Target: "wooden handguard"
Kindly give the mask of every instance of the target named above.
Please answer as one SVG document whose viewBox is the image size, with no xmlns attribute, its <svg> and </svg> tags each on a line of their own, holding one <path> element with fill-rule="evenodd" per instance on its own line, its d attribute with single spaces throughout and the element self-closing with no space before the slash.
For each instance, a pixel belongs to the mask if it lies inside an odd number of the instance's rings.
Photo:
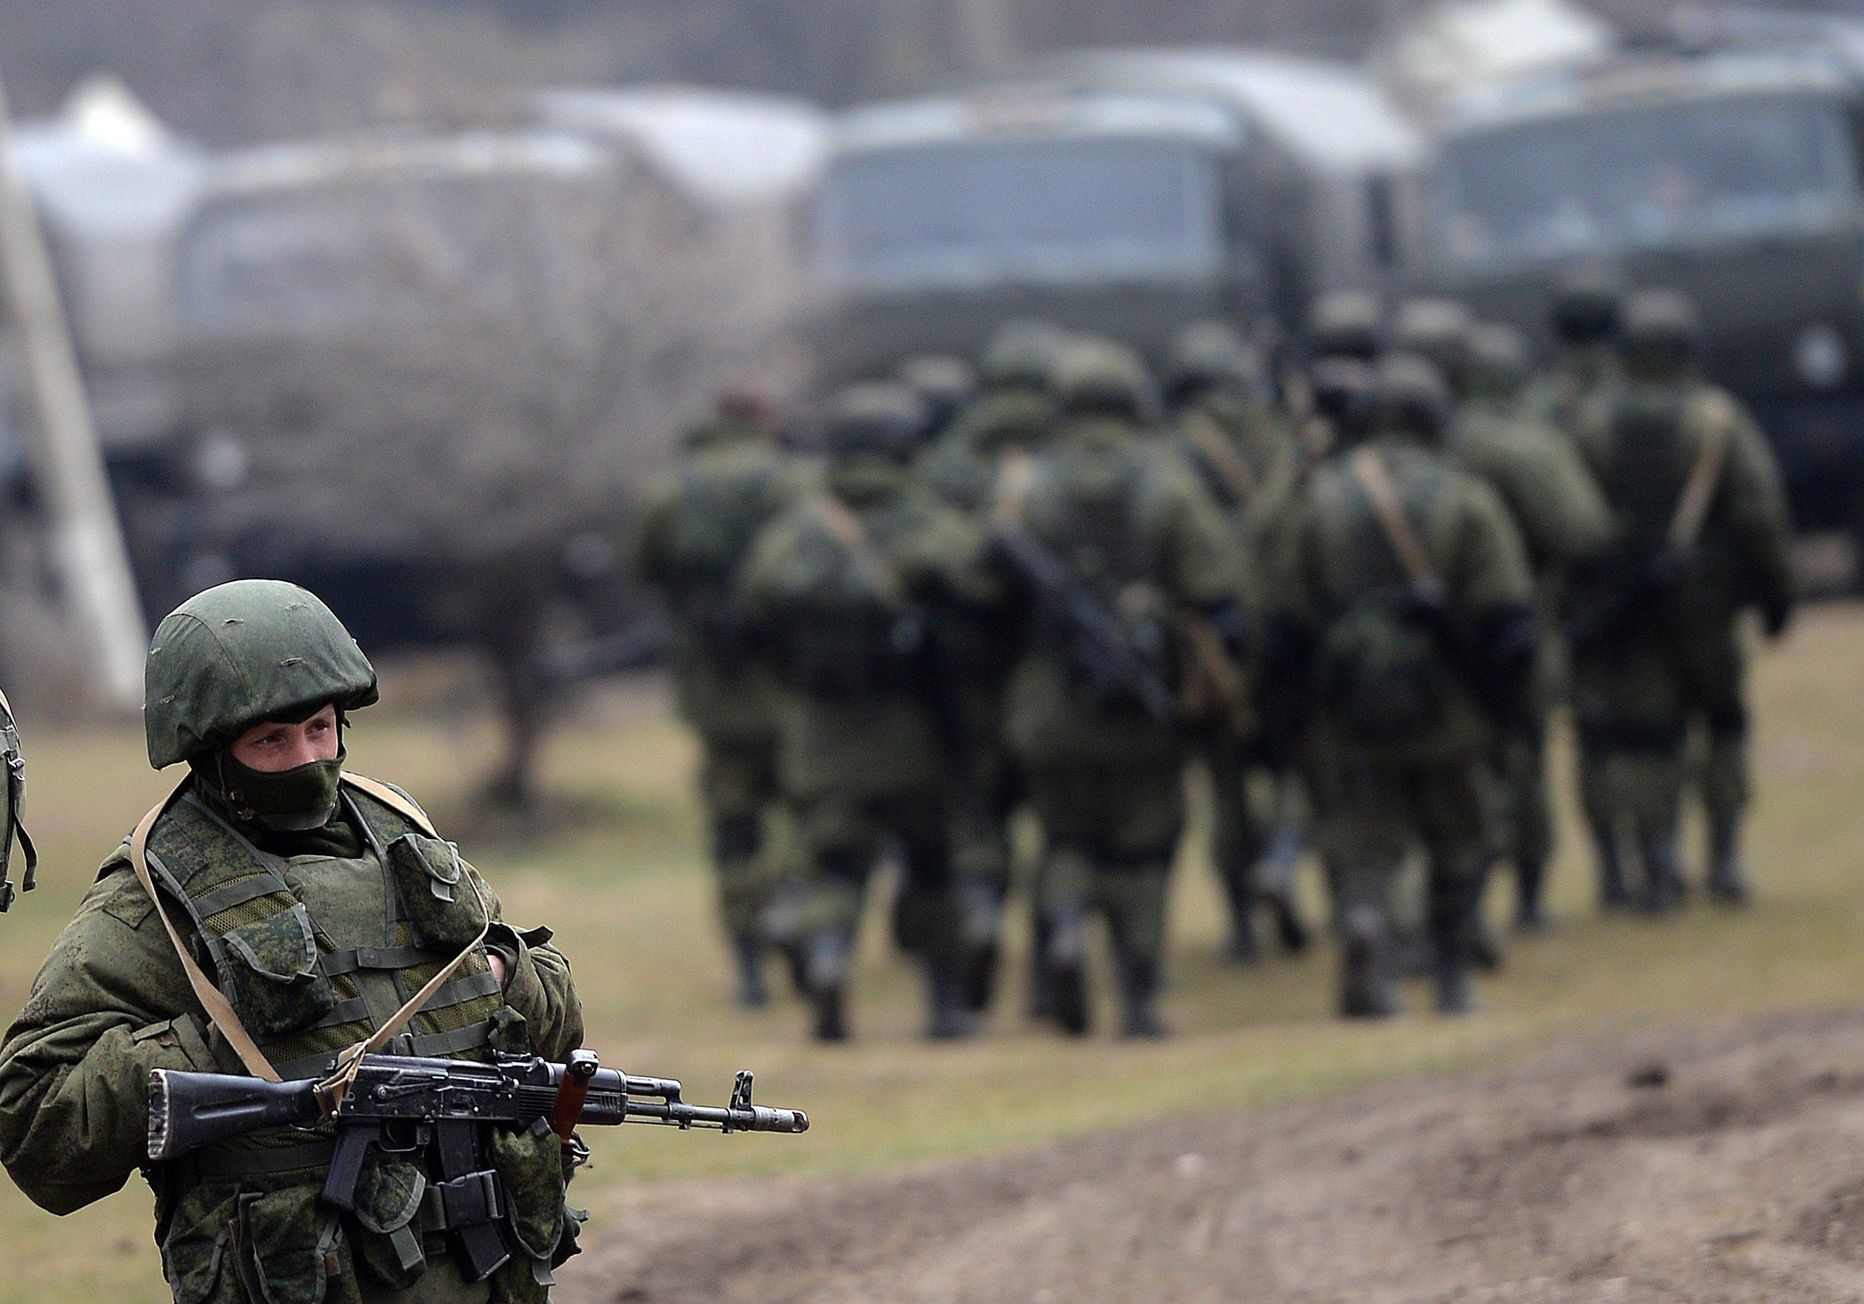
<svg viewBox="0 0 1864 1304">
<path fill-rule="evenodd" d="M 566 1147 L 573 1143 L 575 1129 L 581 1119 L 593 1079 L 599 1066 L 599 1058 L 595 1051 L 580 1048 L 567 1057 L 550 1116 L 552 1129 Z"/>
</svg>

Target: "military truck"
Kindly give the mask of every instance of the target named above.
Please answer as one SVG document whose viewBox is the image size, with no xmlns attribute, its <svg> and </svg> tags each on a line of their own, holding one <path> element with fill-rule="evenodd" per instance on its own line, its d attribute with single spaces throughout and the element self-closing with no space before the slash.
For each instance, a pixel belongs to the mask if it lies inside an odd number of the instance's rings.
<svg viewBox="0 0 1864 1304">
<path fill-rule="evenodd" d="M 1864 50 L 1820 39 L 1801 45 L 1766 42 L 1636 53 L 1594 68 L 1504 85 L 1451 106 L 1432 175 L 1426 279 L 1482 313 L 1543 332 L 1552 287 L 1581 268 L 1607 271 L 1630 285 L 1674 286 L 1697 299 L 1706 317 L 1710 371 L 1751 403 L 1780 451 L 1801 526 L 1864 532 Z"/>
<path fill-rule="evenodd" d="M 996 324 L 1035 315 L 1069 327 L 1108 331 L 1153 352 L 1186 320 L 1215 314 L 1250 326 L 1263 317 L 1291 321 L 1320 290 L 1386 283 L 1406 259 L 1416 212 L 1409 202 L 1422 157 L 1418 136 L 1364 78 L 1341 66 L 1275 55 L 1219 51 L 1133 50 L 1077 53 L 1046 60 L 1018 77 L 950 94 L 856 107 L 838 120 L 812 223 L 811 250 L 822 300 L 814 334 L 821 377 L 831 382 L 873 372 L 912 352 L 974 353 Z"/>
</svg>

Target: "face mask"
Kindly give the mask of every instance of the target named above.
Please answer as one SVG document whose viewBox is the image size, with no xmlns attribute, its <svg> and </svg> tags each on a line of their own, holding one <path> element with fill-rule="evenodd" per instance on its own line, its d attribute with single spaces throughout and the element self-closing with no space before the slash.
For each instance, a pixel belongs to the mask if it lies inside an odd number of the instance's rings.
<svg viewBox="0 0 1864 1304">
<path fill-rule="evenodd" d="M 301 831 L 319 827 L 328 821 L 336 806 L 340 774 L 346 753 L 340 746 L 338 756 L 275 772 L 255 770 L 224 753 L 220 756 L 220 776 L 223 796 L 242 816 L 248 811 L 268 828 L 280 831 Z"/>
</svg>

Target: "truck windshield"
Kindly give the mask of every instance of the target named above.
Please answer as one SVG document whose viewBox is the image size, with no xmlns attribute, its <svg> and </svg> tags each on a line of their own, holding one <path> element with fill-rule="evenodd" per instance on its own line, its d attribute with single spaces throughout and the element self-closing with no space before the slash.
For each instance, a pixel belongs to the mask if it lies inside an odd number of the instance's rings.
<svg viewBox="0 0 1864 1304">
<path fill-rule="evenodd" d="M 1829 224 L 1856 201 L 1858 181 L 1847 150 L 1839 106 L 1827 99 L 1740 99 L 1595 112 L 1467 136 L 1448 144 L 1437 174 L 1438 236 L 1451 263 L 1505 262 L 1681 243 L 1711 242 Z"/>
<path fill-rule="evenodd" d="M 824 270 L 836 280 L 868 283 L 934 283 L 973 282 L 1025 276 L 1043 280 L 1110 276 L 1206 273 L 1220 254 L 1221 210 L 1216 160 L 1209 150 L 1183 141 L 1133 138 L 979 141 L 862 152 L 839 160 L 826 179 L 817 211 L 816 240 Z"/>
</svg>

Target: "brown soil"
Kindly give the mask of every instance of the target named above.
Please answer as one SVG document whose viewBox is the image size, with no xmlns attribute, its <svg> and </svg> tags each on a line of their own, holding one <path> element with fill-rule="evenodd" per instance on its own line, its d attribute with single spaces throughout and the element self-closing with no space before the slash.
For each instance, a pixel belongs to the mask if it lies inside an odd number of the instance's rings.
<svg viewBox="0 0 1864 1304">
<path fill-rule="evenodd" d="M 781 1301 L 1490 1301 L 1864 1301 L 1864 1014 L 1776 1016 L 1711 1030 L 1567 1046 L 1516 1072 L 1398 1082 L 1322 1102 L 1167 1123 L 978 1160 L 947 1162 L 889 1175 L 696 1185 L 636 1192 L 621 1228 L 563 1272 L 565 1304 Z"/>
</svg>

